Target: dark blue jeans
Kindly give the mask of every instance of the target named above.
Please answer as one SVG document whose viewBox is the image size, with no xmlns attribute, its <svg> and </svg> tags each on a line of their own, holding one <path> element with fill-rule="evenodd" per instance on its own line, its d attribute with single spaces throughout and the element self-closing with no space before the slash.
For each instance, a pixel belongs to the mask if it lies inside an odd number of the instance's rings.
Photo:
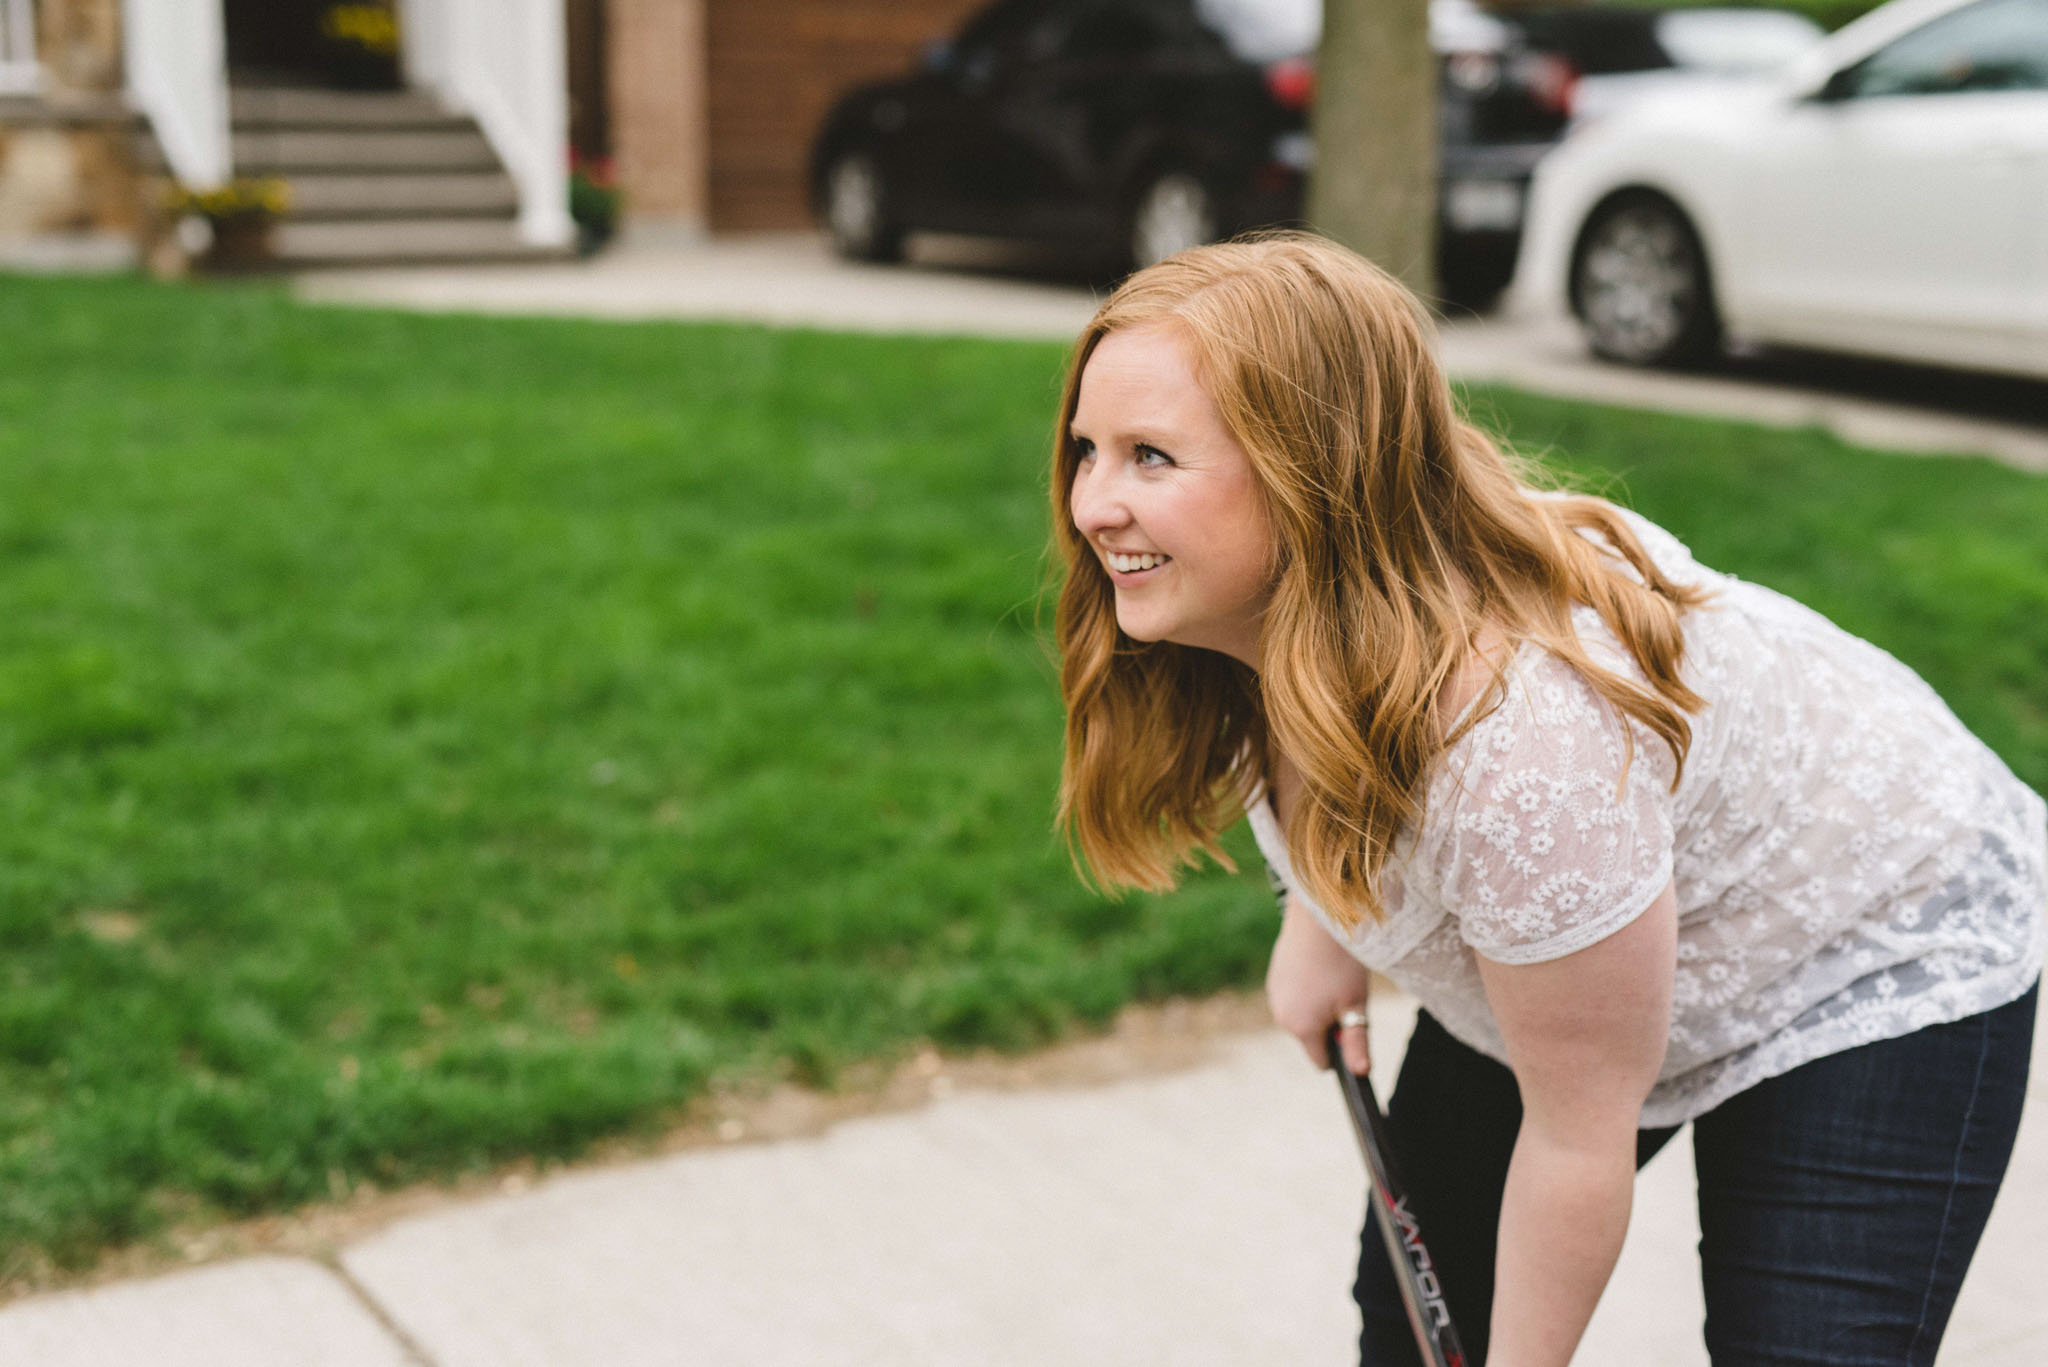
<svg viewBox="0 0 2048 1367">
<path fill-rule="evenodd" d="M 2020 1118 L 2031 1053 L 2038 984 L 2018 1000 L 1979 1015 L 1817 1059 L 1737 1095 L 1694 1122 L 1707 1348 L 1716 1367 L 1921 1367 L 1931 1363 L 2005 1171 Z M 1499 1205 L 1522 1111 L 1512 1072 L 1456 1041 L 1425 1012 L 1418 1019 L 1388 1110 L 1390 1144 L 1472 1367 L 1486 1361 Z M 1355 1293 L 1363 1315 L 1361 1358 L 1366 1367 L 1412 1367 L 1420 1362 L 1379 1233 L 1368 1218 Z M 1664 1128 L 1639 1133 L 1639 1167 L 1676 1131 Z"/>
</svg>

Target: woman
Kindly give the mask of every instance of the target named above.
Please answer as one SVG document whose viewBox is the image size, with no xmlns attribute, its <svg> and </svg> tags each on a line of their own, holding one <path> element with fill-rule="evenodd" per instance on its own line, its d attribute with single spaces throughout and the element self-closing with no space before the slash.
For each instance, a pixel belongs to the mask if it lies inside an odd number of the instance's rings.
<svg viewBox="0 0 2048 1367">
<path fill-rule="evenodd" d="M 1283 899 L 1267 987 L 1275 1019 L 1324 1067 L 1323 1029 L 1339 1021 L 1346 1064 L 1364 1070 L 1368 968 L 1409 990 L 1423 1007 L 1389 1109 L 1395 1151 L 1472 1360 L 1498 1367 L 1563 1367 L 1571 1357 L 1623 1243 L 1635 1169 L 1683 1122 L 1695 1125 L 1708 1346 L 1715 1363 L 1930 1363 L 2005 1168 L 2025 1088 L 2048 896 L 2045 808 L 1905 667 L 1792 601 L 1701 567 L 1669 534 L 1598 499 L 1550 494 L 1456 414 L 1414 298 L 1358 256 L 1292 233 L 1185 252 L 1126 281 L 1081 335 L 1068 376 L 1054 464 L 1055 544 L 1065 568 L 1058 623 L 1068 721 L 1060 816 L 1080 855 L 1104 885 L 1161 889 L 1246 813 Z M 1367 1227 L 1357 1283 L 1366 1363 L 1416 1360 L 1380 1239 Z"/>
</svg>

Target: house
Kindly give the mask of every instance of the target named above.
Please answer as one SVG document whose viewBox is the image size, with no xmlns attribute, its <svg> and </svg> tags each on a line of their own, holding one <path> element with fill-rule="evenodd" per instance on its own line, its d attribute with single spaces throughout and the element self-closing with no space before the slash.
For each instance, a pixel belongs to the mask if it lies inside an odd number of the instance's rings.
<svg viewBox="0 0 2048 1367">
<path fill-rule="evenodd" d="M 851 83 L 904 70 L 928 41 L 952 31 L 975 0 L 163 0 L 0 0 L 0 259 L 127 263 L 165 226 L 162 205 L 169 181 L 202 190 L 241 176 L 280 177 L 291 183 L 294 207 L 276 235 L 279 254 L 294 263 L 511 258 L 561 254 L 574 239 L 567 194 L 568 147 L 611 159 L 634 232 L 670 237 L 809 224 L 803 168 L 810 137 L 831 101 Z"/>
</svg>

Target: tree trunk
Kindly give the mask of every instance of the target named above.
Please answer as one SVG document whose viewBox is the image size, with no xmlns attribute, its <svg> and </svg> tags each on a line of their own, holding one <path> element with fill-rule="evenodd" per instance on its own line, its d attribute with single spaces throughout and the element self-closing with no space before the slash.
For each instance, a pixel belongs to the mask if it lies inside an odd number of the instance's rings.
<svg viewBox="0 0 2048 1367">
<path fill-rule="evenodd" d="M 1435 299 L 1439 97 L 1437 63 L 1429 41 L 1427 0 L 1325 0 L 1325 21 L 1318 63 L 1317 93 L 1312 115 L 1316 160 L 1309 187 L 1308 219 L 1319 231 L 1372 259 L 1429 301 Z"/>
</svg>

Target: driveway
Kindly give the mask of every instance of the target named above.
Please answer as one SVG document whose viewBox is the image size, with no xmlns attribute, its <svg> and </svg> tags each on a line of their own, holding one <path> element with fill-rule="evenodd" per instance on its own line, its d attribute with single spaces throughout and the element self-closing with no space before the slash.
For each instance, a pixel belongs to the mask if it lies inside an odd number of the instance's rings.
<svg viewBox="0 0 2048 1367">
<path fill-rule="evenodd" d="M 1070 341 L 1090 316 L 1103 288 L 1076 277 L 1040 252 L 961 239 L 921 237 L 908 265 L 880 266 L 840 262 L 816 233 L 778 233 L 661 245 L 623 245 L 587 261 L 545 265 L 331 271 L 299 275 L 294 288 L 307 300 L 445 311 L 569 315 L 631 319 L 678 318 L 722 319 L 856 331 L 942 333 Z M 1451 374 L 1604 403 L 1723 417 L 1779 426 L 1821 426 L 1856 444 L 1911 452 L 1983 454 L 2031 471 L 2048 473 L 2048 384 L 1776 351 L 1735 357 L 1706 372 L 1646 372 L 1595 361 L 1570 325 L 1464 314 L 1443 322 L 1441 353 Z"/>
</svg>

